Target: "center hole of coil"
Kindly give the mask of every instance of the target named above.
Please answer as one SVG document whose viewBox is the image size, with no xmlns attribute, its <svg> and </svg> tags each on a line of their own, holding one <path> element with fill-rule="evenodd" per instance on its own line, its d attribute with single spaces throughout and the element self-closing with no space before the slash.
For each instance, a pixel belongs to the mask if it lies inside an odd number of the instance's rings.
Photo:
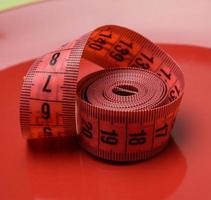
<svg viewBox="0 0 211 200">
<path fill-rule="evenodd" d="M 135 87 L 131 85 L 117 85 L 119 86 L 115 86 L 112 90 L 113 93 L 117 95 L 124 96 L 130 96 L 135 95 L 138 91 L 139 90 Z"/>
</svg>

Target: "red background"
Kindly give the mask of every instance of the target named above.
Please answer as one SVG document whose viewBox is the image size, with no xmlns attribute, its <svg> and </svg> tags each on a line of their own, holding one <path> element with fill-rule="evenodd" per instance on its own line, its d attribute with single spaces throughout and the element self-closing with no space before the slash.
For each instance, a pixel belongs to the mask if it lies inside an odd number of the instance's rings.
<svg viewBox="0 0 211 200">
<path fill-rule="evenodd" d="M 60 1 L 49 1 L 0 13 L 0 78 L 1 82 L 0 87 L 1 94 L 0 103 L 0 121 L 1 125 L 0 154 L 1 159 L 0 168 L 0 196 L 1 200 L 19 199 L 23 200 L 28 199 L 93 199 L 145 199 L 211 199 L 210 189 L 211 181 L 211 136 L 209 131 L 211 115 L 210 91 L 211 81 L 211 50 L 198 45 L 210 47 L 211 43 L 209 36 L 211 29 L 209 9 L 210 1 L 201 1 L 197 3 L 189 1 L 185 3 L 177 1 L 170 3 L 166 1 L 159 3 L 144 1 L 114 1 L 99 2 L 95 1 L 77 1 L 73 2 L 62 0 Z M 180 65 L 185 75 L 186 85 L 184 98 L 178 115 L 173 134 L 173 138 L 166 150 L 156 157 L 148 161 L 131 165 L 116 165 L 98 160 L 81 150 L 75 142 L 60 141 L 54 148 L 37 151 L 32 151 L 21 135 L 19 124 L 19 98 L 23 77 L 31 63 L 33 58 L 58 47 L 65 42 L 102 24 L 119 24 L 138 31 L 156 42 L 163 42 L 159 45 L 168 52 Z M 92 65 L 84 60 L 83 65 Z M 91 71 L 81 71 L 82 75 Z M 169 42 L 178 44 L 169 44 Z"/>
</svg>

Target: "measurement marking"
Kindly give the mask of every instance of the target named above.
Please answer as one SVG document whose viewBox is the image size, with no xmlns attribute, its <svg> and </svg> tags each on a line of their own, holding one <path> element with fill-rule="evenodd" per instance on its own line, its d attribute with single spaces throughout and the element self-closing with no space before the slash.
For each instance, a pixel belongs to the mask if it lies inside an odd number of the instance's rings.
<svg viewBox="0 0 211 200">
<path fill-rule="evenodd" d="M 172 88 L 174 88 L 178 80 L 177 78 L 172 85 L 173 86 L 169 88 L 169 90 L 170 92 Z"/>
<path fill-rule="evenodd" d="M 153 128 L 152 139 L 152 145 L 151 149 L 153 149 L 154 145 L 154 141 L 155 131 L 155 118 L 154 120 Z"/>
<path fill-rule="evenodd" d="M 27 124 L 30 126 L 53 126 L 58 127 L 56 126 L 60 127 L 63 127 L 64 125 L 63 124 L 61 125 L 47 124 Z"/>
<path fill-rule="evenodd" d="M 35 98 L 30 98 L 28 97 L 23 99 L 32 100 L 42 101 L 55 102 L 61 102 L 62 103 L 66 101 L 56 100 L 43 99 Z"/>
<path fill-rule="evenodd" d="M 98 156 L 100 152 L 99 153 L 100 149 L 100 119 L 98 117 L 98 144 L 97 148 L 98 152 L 97 150 Z"/>
<path fill-rule="evenodd" d="M 128 141 L 128 121 L 126 117 L 125 131 L 125 138 L 126 136 L 125 141 L 125 156 L 126 158 L 128 143 L 127 145 Z"/>
<path fill-rule="evenodd" d="M 35 71 L 35 73 L 41 73 L 54 74 L 65 74 L 67 72 L 63 72 L 53 71 Z"/>
<path fill-rule="evenodd" d="M 134 62 L 137 57 L 138 57 L 139 53 L 140 55 L 141 53 L 144 48 L 144 43 L 143 46 L 140 47 L 139 51 L 135 54 L 133 55 L 131 52 L 132 56 L 132 57 L 129 63 L 128 64 L 129 67 L 133 62 L 133 60 Z"/>
</svg>

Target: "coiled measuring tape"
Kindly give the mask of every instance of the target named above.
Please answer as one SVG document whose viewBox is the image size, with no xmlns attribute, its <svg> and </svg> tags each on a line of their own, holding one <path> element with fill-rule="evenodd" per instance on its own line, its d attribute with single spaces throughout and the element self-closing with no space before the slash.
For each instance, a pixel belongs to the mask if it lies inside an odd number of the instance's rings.
<svg viewBox="0 0 211 200">
<path fill-rule="evenodd" d="M 98 28 L 74 41 L 66 44 L 60 48 L 37 59 L 28 72 L 24 79 L 21 96 L 20 105 L 20 121 L 23 135 L 28 139 L 35 139 L 76 135 L 76 129 L 79 136 L 79 140 L 82 146 L 89 152 L 99 157 L 110 160 L 121 161 L 126 161 L 143 160 L 149 158 L 163 150 L 168 142 L 183 94 L 184 86 L 184 77 L 178 65 L 163 51 L 157 46 L 141 35 L 126 28 L 112 25 L 107 25 Z M 93 73 L 83 78 L 78 82 L 78 77 L 80 65 L 80 61 L 82 57 L 101 66 L 104 70 Z"/>
</svg>

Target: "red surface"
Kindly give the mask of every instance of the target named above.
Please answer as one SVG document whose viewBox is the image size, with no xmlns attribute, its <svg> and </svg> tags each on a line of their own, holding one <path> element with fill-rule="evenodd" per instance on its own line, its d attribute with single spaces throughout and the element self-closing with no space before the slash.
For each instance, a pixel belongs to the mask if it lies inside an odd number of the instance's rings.
<svg viewBox="0 0 211 200">
<path fill-rule="evenodd" d="M 31 63 L 30 61 L 10 67 L 0 72 L 0 78 L 1 82 L 0 89 L 1 93 L 0 104 L 1 115 L 0 113 L 1 130 L 0 151 L 1 160 L 0 169 L 0 197 L 2 200 L 19 199 L 23 200 L 34 199 L 56 199 L 60 200 L 67 199 L 134 199 L 161 199 L 165 198 L 172 199 L 211 199 L 210 187 L 211 183 L 211 136 L 209 131 L 211 114 L 210 92 L 211 78 L 211 49 L 190 46 L 174 45 L 161 45 L 181 66 L 184 72 L 186 82 L 185 95 L 176 122 L 172 141 L 167 149 L 158 156 L 146 162 L 129 165 L 116 165 L 98 160 L 80 149 L 74 141 L 70 144 L 61 141 L 50 148 L 33 151 L 29 147 L 21 135 L 19 124 L 19 96 L 23 77 Z M 29 10 L 25 17 L 33 15 L 33 6 L 28 8 Z M 40 38 L 34 38 L 33 44 L 40 41 Z M 18 59 L 15 54 L 11 54 L 12 60 Z M 37 29 L 35 33 L 41 34 L 43 30 Z M 47 51 L 48 47 L 40 46 L 39 48 Z M 83 75 L 90 72 L 89 70 L 81 72 Z M 83 62 L 84 65 L 92 65 L 89 63 Z M 11 45 L 4 47 L 10 49 Z M 23 52 L 27 50 L 19 48 Z M 39 4 L 41 8 L 43 4 Z"/>
</svg>

